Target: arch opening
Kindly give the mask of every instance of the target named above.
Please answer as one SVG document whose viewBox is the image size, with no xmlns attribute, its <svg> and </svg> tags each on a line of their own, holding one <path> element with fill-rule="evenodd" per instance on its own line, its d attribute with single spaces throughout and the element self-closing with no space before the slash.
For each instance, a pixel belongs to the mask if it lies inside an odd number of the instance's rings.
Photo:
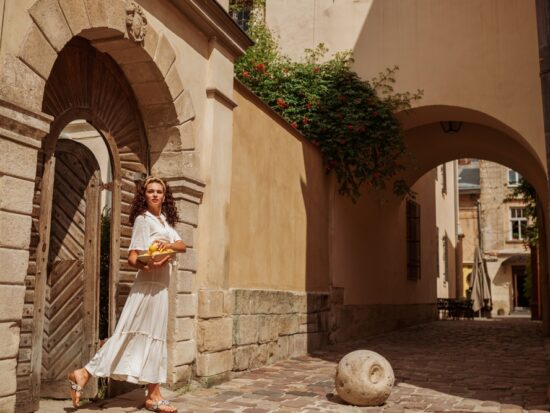
<svg viewBox="0 0 550 413">
<path fill-rule="evenodd" d="M 39 153 L 34 218 L 38 224 L 33 230 L 36 254 L 33 265 L 29 267 L 28 279 L 36 280 L 28 287 L 28 296 L 32 296 L 33 304 L 28 320 L 31 339 L 20 344 L 19 354 L 30 353 L 29 368 L 20 372 L 28 378 L 19 380 L 16 404 L 26 410 L 36 410 L 41 396 L 66 397 L 60 382 L 65 380 L 66 374 L 75 364 L 82 365 L 97 351 L 100 337 L 112 330 L 132 284 L 135 273 L 125 261 L 131 233 L 128 216 L 136 182 L 150 171 L 150 153 L 146 127 L 135 92 L 126 75 L 112 57 L 95 49 L 89 40 L 75 36 L 60 50 L 44 89 L 43 111 L 55 118 Z M 100 277 L 100 252 L 102 235 L 100 229 L 105 222 L 109 223 L 107 272 Z M 96 393 L 97 382 L 87 388 L 90 396 Z M 99 309 L 108 310 L 107 321 Z M 124 389 L 112 388 L 111 394 Z M 100 290 L 107 291 L 107 296 L 100 294 Z M 109 212 L 102 215 L 102 207 Z"/>
</svg>

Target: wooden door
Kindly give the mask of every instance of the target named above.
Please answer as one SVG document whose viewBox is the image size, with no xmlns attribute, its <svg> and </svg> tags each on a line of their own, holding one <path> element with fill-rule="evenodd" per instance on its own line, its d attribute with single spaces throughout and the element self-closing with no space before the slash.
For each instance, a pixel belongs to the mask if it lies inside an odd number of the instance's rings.
<svg viewBox="0 0 550 413">
<path fill-rule="evenodd" d="M 526 274 L 525 266 L 512 266 L 513 283 L 514 291 L 514 307 L 519 308 L 529 308 L 530 306 L 529 298 L 525 287 L 525 283 L 527 275 Z"/>
<path fill-rule="evenodd" d="M 97 349 L 98 325 L 99 268 L 100 192 L 101 185 L 99 168 L 93 153 L 83 145 L 74 141 L 61 139 L 57 143 L 55 155 L 55 176 L 54 180 L 47 282 L 45 294 L 44 320 L 41 377 L 41 397 L 56 397 L 66 398 L 68 394 L 67 373 L 86 364 Z M 97 391 L 97 381 L 92 379 L 86 387 L 83 397 L 93 397 Z"/>
</svg>

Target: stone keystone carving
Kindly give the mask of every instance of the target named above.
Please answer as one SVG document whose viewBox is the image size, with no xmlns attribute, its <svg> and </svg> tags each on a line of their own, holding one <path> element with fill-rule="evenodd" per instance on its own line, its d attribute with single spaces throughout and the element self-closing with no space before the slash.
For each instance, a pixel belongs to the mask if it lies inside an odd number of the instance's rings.
<svg viewBox="0 0 550 413">
<path fill-rule="evenodd" d="M 126 7 L 126 24 L 129 37 L 132 40 L 139 43 L 143 41 L 146 34 L 147 26 L 147 20 L 143 11 L 140 6 L 133 1 L 128 1 Z"/>
</svg>

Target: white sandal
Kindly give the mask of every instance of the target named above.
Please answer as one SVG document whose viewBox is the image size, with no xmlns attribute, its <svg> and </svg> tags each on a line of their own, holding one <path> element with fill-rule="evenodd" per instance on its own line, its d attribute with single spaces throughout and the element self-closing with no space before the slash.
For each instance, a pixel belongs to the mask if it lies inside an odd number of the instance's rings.
<svg viewBox="0 0 550 413">
<path fill-rule="evenodd" d="M 73 397 L 73 394 L 71 390 L 71 397 L 73 405 L 76 409 L 78 406 L 79 405 L 75 405 L 75 399 L 77 394 L 79 398 L 80 398 L 83 388 L 79 385 L 69 377 L 71 375 L 68 375 L 68 379 L 70 383 L 70 388 L 75 391 L 75 397 Z"/>
<path fill-rule="evenodd" d="M 170 413 L 177 413 L 178 409 L 171 405 L 171 404 L 168 400 L 164 399 L 157 402 L 150 406 L 145 405 L 146 410 L 152 411 L 155 412 L 163 412 L 163 410 L 161 410 L 161 406 L 169 406 L 174 407 L 174 410 Z"/>
</svg>

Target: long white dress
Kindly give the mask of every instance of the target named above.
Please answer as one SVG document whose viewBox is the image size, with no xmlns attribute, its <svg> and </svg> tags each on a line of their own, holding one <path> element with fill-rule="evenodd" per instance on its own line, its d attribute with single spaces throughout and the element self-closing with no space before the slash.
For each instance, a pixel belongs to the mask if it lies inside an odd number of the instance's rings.
<svg viewBox="0 0 550 413">
<path fill-rule="evenodd" d="M 167 378 L 167 350 L 166 339 L 168 311 L 168 290 L 170 274 L 174 266 L 169 264 L 158 269 L 147 272 L 139 270 L 113 334 L 85 367 L 95 377 L 106 377 L 138 384 L 155 383 L 165 383 Z M 148 250 L 149 245 L 155 240 L 163 240 L 171 243 L 182 239 L 169 224 L 163 214 L 160 219 L 147 211 L 135 219 L 129 250 L 137 250 L 140 254 Z"/>
</svg>

